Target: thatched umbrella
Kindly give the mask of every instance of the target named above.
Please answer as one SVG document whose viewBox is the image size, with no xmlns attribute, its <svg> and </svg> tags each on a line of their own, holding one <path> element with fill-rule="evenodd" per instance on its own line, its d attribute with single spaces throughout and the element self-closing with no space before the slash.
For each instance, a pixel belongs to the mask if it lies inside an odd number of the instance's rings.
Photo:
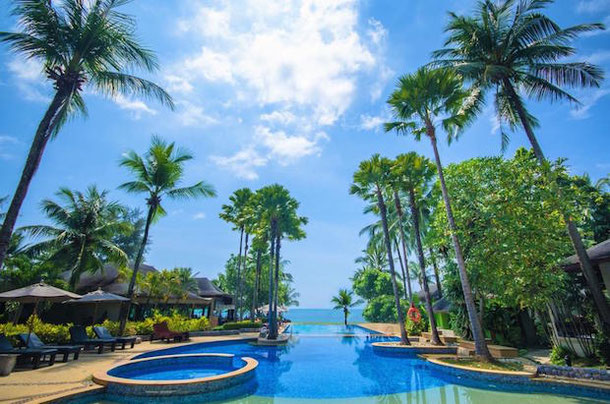
<svg viewBox="0 0 610 404">
<path fill-rule="evenodd" d="M 120 303 L 125 302 L 130 300 L 128 298 L 104 291 L 100 287 L 96 291 L 90 292 L 77 299 L 71 299 L 64 302 L 64 304 L 94 304 L 93 324 L 95 324 L 95 320 L 97 315 L 98 307 L 100 303 Z"/>
<path fill-rule="evenodd" d="M 43 282 L 41 282 L 29 286 L 1 293 L 0 294 L 0 301 L 15 301 L 21 304 L 28 303 L 34 303 L 33 315 L 37 313 L 37 309 L 39 301 L 60 302 L 70 299 L 79 299 L 81 296 L 77 294 L 48 285 Z M 29 327 L 28 339 L 26 342 L 26 347 L 29 342 L 29 336 L 31 333 L 32 324 L 30 322 Z"/>
</svg>

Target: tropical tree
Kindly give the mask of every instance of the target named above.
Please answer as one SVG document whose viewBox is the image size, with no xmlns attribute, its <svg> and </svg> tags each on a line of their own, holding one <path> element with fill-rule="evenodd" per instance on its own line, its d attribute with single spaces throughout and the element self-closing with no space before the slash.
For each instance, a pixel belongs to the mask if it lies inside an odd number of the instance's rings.
<svg viewBox="0 0 610 404">
<path fill-rule="evenodd" d="M 392 168 L 392 174 L 395 178 L 397 183 L 401 184 L 402 189 L 407 192 L 411 214 L 411 218 L 413 229 L 415 236 L 417 257 L 422 276 L 421 278 L 425 299 L 426 310 L 429 316 L 430 326 L 432 334 L 431 343 L 435 345 L 442 345 L 437 329 L 427 277 L 425 276 L 426 266 L 420 228 L 420 213 L 419 202 L 427 192 L 430 187 L 430 183 L 435 176 L 435 167 L 428 159 L 413 152 L 399 155 L 396 159 Z"/>
<path fill-rule="evenodd" d="M 300 203 L 291 196 L 286 188 L 278 184 L 274 184 L 260 189 L 256 191 L 255 202 L 256 215 L 267 233 L 270 250 L 269 259 L 269 309 L 268 313 L 269 333 L 269 339 L 276 339 L 278 335 L 277 320 L 277 310 L 279 295 L 278 287 L 280 279 L 280 258 L 281 240 L 286 237 L 292 240 L 298 240 L 304 238 L 305 234 L 301 226 L 307 223 L 307 218 L 296 215 Z"/>
<path fill-rule="evenodd" d="M 138 272 L 147 243 L 151 224 L 167 214 L 161 204 L 163 198 L 167 197 L 171 199 L 183 199 L 199 197 L 215 197 L 214 187 L 202 181 L 193 185 L 184 187 L 180 186 L 184 176 L 184 164 L 193 158 L 191 154 L 184 150 L 177 148 L 173 142 L 169 143 L 157 136 L 153 136 L 151 145 L 145 154 L 141 156 L 134 151 L 129 151 L 119 164 L 127 168 L 136 178 L 132 181 L 122 184 L 119 188 L 131 193 L 143 193 L 147 195 L 146 201 L 148 210 L 144 231 L 140 247 L 133 266 L 133 271 L 126 296 L 131 299 L 133 295 Z M 129 303 L 124 306 L 121 314 L 120 325 L 120 331 L 124 330 L 125 325 L 129 311 Z"/>
<path fill-rule="evenodd" d="M 459 271 L 462 288 L 475 343 L 475 354 L 483 360 L 493 360 L 488 350 L 480 322 L 477 316 L 476 309 L 454 219 L 450 199 L 444 179 L 442 165 L 437 146 L 436 129 L 435 122 L 440 119 L 442 125 L 448 135 L 448 141 L 452 140 L 473 118 L 480 107 L 480 100 L 476 91 L 468 91 L 463 88 L 461 77 L 447 69 L 434 70 L 424 67 L 414 73 L 402 76 L 397 87 L 388 100 L 395 121 L 384 124 L 386 132 L 395 131 L 400 134 L 411 134 L 419 141 L 423 135 L 430 140 L 434 155 L 451 236 Z"/>
<path fill-rule="evenodd" d="M 405 328 L 404 315 L 400 301 L 399 287 L 397 283 L 391 244 L 391 240 L 388 227 L 387 212 L 387 208 L 384 197 L 384 190 L 389 184 L 390 176 L 391 161 L 376 154 L 371 157 L 371 159 L 360 162 L 359 169 L 353 174 L 353 183 L 350 188 L 350 194 L 358 196 L 367 201 L 376 200 L 379 212 L 382 222 L 385 245 L 392 282 L 393 291 L 397 313 L 401 336 L 401 343 L 410 345 Z"/>
<path fill-rule="evenodd" d="M 238 286 L 234 297 L 236 308 L 236 314 L 243 320 L 242 293 L 242 276 L 241 272 L 242 264 L 242 250 L 245 232 L 245 250 L 243 256 L 247 257 L 248 250 L 249 234 L 253 231 L 252 226 L 252 221 L 253 207 L 252 205 L 254 193 L 248 188 L 242 188 L 237 190 L 229 197 L 230 204 L 222 204 L 222 212 L 218 215 L 223 220 L 234 225 L 234 230 L 238 230 L 240 234 L 239 245 L 237 274 L 238 280 Z"/>
<path fill-rule="evenodd" d="M 102 270 L 105 262 L 111 262 L 121 266 L 127 264 L 127 255 L 112 241 L 113 235 L 129 230 L 129 226 L 119 218 L 124 209 L 118 202 L 107 201 L 107 191 L 100 191 L 94 186 L 90 186 L 85 193 L 62 188 L 57 193 L 60 202 L 47 199 L 42 202 L 42 212 L 55 224 L 51 225 L 38 225 L 26 226 L 18 229 L 24 234 L 37 238 L 44 238 L 44 240 L 26 247 L 24 252 L 36 255 L 47 252 L 49 254 L 46 259 L 56 265 L 71 270 L 69 284 L 72 289 L 76 287 L 82 274 L 87 272 L 91 273 Z"/>
<path fill-rule="evenodd" d="M 156 99 L 173 109 L 172 98 L 160 87 L 152 82 L 127 73 L 140 68 L 150 73 L 158 68 L 157 61 L 153 52 L 140 44 L 135 33 L 135 19 L 117 10 L 121 6 L 125 5 L 130 0 L 96 0 L 92 1 L 70 0 L 55 2 L 44 0 L 15 0 L 12 12 L 18 19 L 19 32 L 0 32 L 0 41 L 9 44 L 13 51 L 41 64 L 47 79 L 53 84 L 54 95 L 36 130 L 21 176 L 0 230 L 0 268 L 2 266 L 15 224 L 32 179 L 38 168 L 48 141 L 59 133 L 62 127 L 70 118 L 78 113 L 86 115 L 87 111 L 83 95 L 84 88 L 88 84 L 92 90 L 113 97 L 123 94 Z"/>
<path fill-rule="evenodd" d="M 350 313 L 350 309 L 359 305 L 363 303 L 362 299 L 354 300 L 354 295 L 353 291 L 346 289 L 339 289 L 338 294 L 331 299 L 331 303 L 332 303 L 336 306 L 332 307 L 337 310 L 342 309 L 344 314 L 344 323 L 346 327 L 348 324 L 348 316 Z"/>
<path fill-rule="evenodd" d="M 547 162 L 534 131 L 539 122 L 526 107 L 523 95 L 532 97 L 538 100 L 560 101 L 565 100 L 578 105 L 578 100 L 563 88 L 599 87 L 603 79 L 602 68 L 587 62 L 560 62 L 564 58 L 573 56 L 577 51 L 570 43 L 583 33 L 604 29 L 603 24 L 584 24 L 563 28 L 541 12 L 553 0 L 525 0 L 518 2 L 511 0 L 494 1 L 486 0 L 478 2 L 474 17 L 464 17 L 451 12 L 451 19 L 446 29 L 449 35 L 444 48 L 433 53 L 436 65 L 450 67 L 480 88 L 494 90 L 494 101 L 498 120 L 514 129 L 519 126 L 523 128 L 540 164 L 547 167 Z M 564 212 L 567 230 L 601 319 L 610 330 L 610 305 L 603 294 L 579 231 L 566 208 Z M 508 135 L 502 130 L 503 146 L 508 142 Z"/>
</svg>

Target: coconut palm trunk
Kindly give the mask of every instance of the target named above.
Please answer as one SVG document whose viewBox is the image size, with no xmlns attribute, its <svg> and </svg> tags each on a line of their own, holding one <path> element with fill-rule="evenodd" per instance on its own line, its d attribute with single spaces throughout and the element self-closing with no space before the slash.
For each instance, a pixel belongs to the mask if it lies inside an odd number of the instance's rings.
<svg viewBox="0 0 610 404">
<path fill-rule="evenodd" d="M 440 279 L 438 265 L 435 257 L 434 256 L 434 252 L 432 248 L 428 248 L 429 252 L 434 271 L 435 280 L 437 288 L 439 299 L 443 297 Z"/>
<path fill-rule="evenodd" d="M 400 301 L 400 299 L 394 266 L 394 261 L 392 255 L 391 245 L 387 217 L 387 210 L 380 186 L 377 183 L 376 188 L 377 202 L 381 217 L 384 236 L 385 245 L 388 257 L 388 262 L 390 271 L 395 302 L 397 313 L 397 317 L 400 329 L 401 339 L 402 344 L 410 345 L 406 331 L 404 317 Z"/>
<path fill-rule="evenodd" d="M 417 254 L 420 268 L 422 275 L 422 284 L 425 296 L 426 312 L 427 310 L 430 323 L 430 327 L 432 334 L 431 343 L 434 345 L 443 345 L 440 340 L 437 328 L 429 289 L 425 269 L 425 261 L 421 239 L 418 208 L 416 204 L 415 194 L 413 189 L 409 189 L 409 200 L 413 225 L 413 229 L 415 233 L 416 244 L 417 248 Z"/>
<path fill-rule="evenodd" d="M 144 230 L 142 241 L 136 257 L 126 297 L 130 300 L 122 304 L 121 308 L 119 328 L 119 335 L 123 335 L 131 306 L 131 300 L 133 297 L 138 272 L 148 240 L 150 227 L 154 214 L 160 201 L 152 197 L 148 201 L 149 209 Z"/>
<path fill-rule="evenodd" d="M 1 269 L 9 247 L 10 241 L 19 212 L 27 194 L 31 182 L 40 164 L 44 151 L 49 140 L 59 121 L 63 108 L 69 100 L 69 91 L 60 88 L 56 93 L 48 108 L 38 126 L 28 154 L 28 156 L 15 192 L 5 216 L 3 224 L 0 230 L 0 269 Z"/>
<path fill-rule="evenodd" d="M 397 191 L 394 189 L 394 198 L 395 206 L 397 211 L 399 222 L 399 226 L 401 242 L 403 252 L 403 256 L 405 261 L 405 267 L 407 266 L 408 256 L 406 244 L 406 238 L 404 228 L 404 213 L 402 209 L 401 202 Z M 405 268 L 405 273 L 402 275 L 406 277 L 406 287 L 408 291 L 408 300 L 412 305 L 413 302 L 411 283 L 410 275 L 408 269 L 409 268 Z"/>
<path fill-rule="evenodd" d="M 454 219 L 449 196 L 446 186 L 441 162 L 436 140 L 434 126 L 428 120 L 427 125 L 427 136 L 429 137 L 433 150 L 440 183 L 450 231 L 456 257 L 463 294 L 475 345 L 475 355 L 481 359 L 488 361 L 492 361 L 493 359 L 488 349 L 482 328 L 478 318 L 475 304 L 470 284 L 462 251 L 457 234 L 457 227 Z"/>
<path fill-rule="evenodd" d="M 273 319 L 273 312 L 272 308 L 273 304 L 274 294 L 273 288 L 274 284 L 273 278 L 273 274 L 275 251 L 275 224 L 272 220 L 271 227 L 271 233 L 269 238 L 270 246 L 269 276 L 268 274 L 269 282 L 268 307 L 267 319 L 269 332 L 268 339 L 274 339 L 275 333 Z"/>
<path fill-rule="evenodd" d="M 344 307 L 343 312 L 344 310 L 344 325 L 347 326 L 348 326 L 348 317 L 349 311 L 347 307 Z"/>
<path fill-rule="evenodd" d="M 234 297 L 235 305 L 235 315 L 236 319 L 240 317 L 241 299 L 240 293 L 241 277 L 242 250 L 243 245 L 244 231 L 243 225 L 240 229 L 240 238 L 238 255 L 237 270 L 237 277 L 236 281 Z"/>
<path fill-rule="evenodd" d="M 409 298 L 408 291 L 407 283 L 406 278 L 407 280 L 405 265 L 406 267 L 406 259 L 404 263 L 403 264 L 403 260 L 399 247 L 398 242 L 395 238 L 394 241 L 394 247 L 397 254 L 402 276 L 402 280 L 404 293 L 405 295 L 405 299 L 410 300 Z"/>
<path fill-rule="evenodd" d="M 605 325 L 605 327 L 610 329 L 610 305 L 605 297 L 597 280 L 597 275 L 594 269 L 583 242 L 579 231 L 574 223 L 568 215 L 562 212 L 566 223 L 567 231 L 580 264 L 580 266 L 596 306 L 600 319 Z M 536 157 L 541 165 L 545 163 L 546 159 L 539 144 L 528 119 L 523 105 L 514 88 L 508 79 L 505 79 L 503 83 L 516 110 L 527 137 L 530 142 Z"/>
<path fill-rule="evenodd" d="M 281 238 L 280 236 L 281 232 L 277 230 L 276 240 L 275 263 L 274 286 L 274 293 L 273 312 L 274 330 L 275 332 L 274 337 L 277 338 L 279 333 L 278 326 L 278 312 L 279 290 L 279 280 L 280 258 Z"/>
<path fill-rule="evenodd" d="M 238 289 L 240 304 L 240 321 L 243 320 L 244 315 L 245 307 L 243 296 L 244 291 L 243 282 L 243 278 L 246 277 L 247 269 L 247 262 L 249 243 L 249 234 L 245 232 L 245 241 L 243 259 L 243 275 L 239 279 L 239 285 L 238 283 L 239 291 Z"/>
<path fill-rule="evenodd" d="M 259 284 L 260 280 L 261 258 L 261 251 L 257 249 L 256 259 L 255 278 L 255 282 L 254 286 L 253 291 L 252 303 L 250 316 L 252 321 L 255 321 L 256 317 L 256 313 L 258 301 Z"/>
</svg>

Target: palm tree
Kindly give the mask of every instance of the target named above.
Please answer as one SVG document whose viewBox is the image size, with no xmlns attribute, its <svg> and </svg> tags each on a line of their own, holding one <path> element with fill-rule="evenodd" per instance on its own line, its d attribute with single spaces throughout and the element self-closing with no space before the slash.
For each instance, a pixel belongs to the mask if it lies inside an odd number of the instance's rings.
<svg viewBox="0 0 610 404">
<path fill-rule="evenodd" d="M 335 304 L 333 308 L 337 310 L 342 309 L 344 314 L 344 323 L 346 327 L 348 324 L 348 316 L 350 312 L 349 309 L 354 307 L 363 303 L 363 300 L 359 299 L 354 302 L 354 295 L 353 291 L 346 289 L 339 289 L 337 296 L 332 297 L 331 302 Z"/>
<path fill-rule="evenodd" d="M 240 236 L 237 269 L 237 284 L 234 298 L 236 306 L 236 315 L 243 319 L 242 294 L 242 278 L 241 274 L 242 262 L 242 250 L 245 232 L 245 251 L 244 256 L 247 257 L 248 243 L 248 238 L 251 231 L 252 200 L 254 193 L 248 188 L 243 188 L 235 191 L 229 198 L 231 204 L 226 204 L 222 205 L 222 211 L 219 215 L 220 218 L 229 223 L 231 223 L 235 226 L 234 230 L 239 230 Z"/>
<path fill-rule="evenodd" d="M 500 122 L 507 122 L 512 129 L 522 126 L 540 164 L 545 165 L 546 159 L 534 133 L 538 121 L 526 108 L 522 93 L 538 100 L 560 101 L 565 100 L 576 104 L 580 102 L 562 87 L 599 87 L 603 79 L 603 70 L 597 66 L 586 62 L 576 62 L 560 63 L 561 58 L 573 56 L 577 50 L 569 44 L 581 34 L 604 28 L 603 24 L 584 24 L 563 28 L 539 11 L 553 1 L 545 0 L 530 0 L 517 2 L 513 0 L 491 1 L 479 1 L 475 17 L 464 17 L 451 13 L 451 19 L 446 29 L 449 34 L 445 47 L 433 53 L 435 64 L 453 69 L 482 88 L 494 90 L 496 114 Z M 603 294 L 579 232 L 568 214 L 564 213 L 567 230 L 602 321 L 610 328 L 610 305 Z M 508 142 L 508 135 L 502 130 L 503 146 Z"/>
<path fill-rule="evenodd" d="M 264 231 L 256 235 L 253 240 L 252 245 L 252 250 L 256 256 L 255 269 L 255 273 L 253 290 L 252 295 L 252 303 L 250 313 L 251 320 L 254 321 L 256 318 L 256 311 L 258 307 L 258 303 L 260 286 L 260 281 L 262 265 L 262 259 L 268 242 L 266 239 L 266 232 Z"/>
<path fill-rule="evenodd" d="M 462 79 L 455 73 L 446 69 L 432 70 L 426 67 L 418 69 L 415 73 L 400 77 L 398 87 L 391 95 L 388 102 L 396 121 L 385 124 L 386 133 L 393 130 L 400 134 L 411 134 L 419 141 L 423 135 L 428 137 L 432 145 L 451 236 L 458 266 L 462 289 L 475 344 L 475 354 L 483 360 L 492 360 L 484 338 L 483 330 L 479 321 L 461 247 L 457 235 L 457 230 L 445 181 L 437 145 L 435 121 L 440 118 L 449 140 L 457 135 L 474 117 L 480 106 L 480 99 L 476 91 L 465 91 L 462 86 Z"/>
<path fill-rule="evenodd" d="M 113 97 L 120 94 L 133 95 L 156 99 L 173 109 L 173 100 L 162 88 L 150 81 L 125 73 L 139 68 L 149 72 L 155 71 L 158 67 L 154 53 L 139 43 L 135 33 L 135 20 L 130 16 L 116 10 L 130 0 L 98 0 L 86 2 L 79 0 L 68 0 L 57 2 L 46 0 L 20 0 L 16 2 L 12 13 L 18 17 L 20 32 L 0 32 L 0 41 L 9 44 L 13 50 L 29 59 L 40 61 L 47 78 L 53 85 L 54 95 L 38 126 L 20 179 L 0 231 L 0 268 L 2 266 L 15 224 L 32 179 L 38 168 L 48 141 L 58 134 L 64 124 L 77 113 L 87 115 L 86 105 L 82 95 L 85 85 L 89 84 L 93 90 Z"/>
<path fill-rule="evenodd" d="M 141 245 L 135 260 L 132 275 L 126 296 L 132 299 L 137 275 L 148 240 L 150 225 L 166 214 L 161 204 L 163 198 L 167 197 L 171 199 L 183 199 L 199 197 L 215 197 L 214 187 L 202 181 L 191 186 L 179 187 L 184 175 L 184 163 L 193 158 L 191 154 L 176 147 L 174 143 L 168 143 L 159 137 L 153 136 L 151 145 L 143 157 L 139 155 L 134 151 L 130 151 L 121 161 L 120 165 L 127 168 L 134 176 L 135 180 L 122 184 L 119 188 L 131 193 L 143 193 L 147 195 L 146 203 L 148 207 L 148 211 Z M 123 331 L 129 311 L 129 304 L 127 302 L 121 315 L 120 331 Z"/>
<path fill-rule="evenodd" d="M 407 193 L 411 212 L 411 219 L 415 236 L 417 254 L 420 270 L 422 274 L 421 278 L 422 288 L 424 292 L 426 309 L 429 315 L 430 326 L 432 333 L 431 343 L 435 345 L 442 345 L 437 330 L 427 278 L 425 274 L 426 265 L 421 238 L 419 202 L 430 187 L 430 184 L 435 175 L 435 167 L 428 159 L 413 152 L 400 155 L 398 155 L 392 168 L 392 174 L 396 180 Z"/>
<path fill-rule="evenodd" d="M 387 213 L 387 209 L 383 194 L 385 189 L 389 183 L 389 176 L 391 165 L 391 161 L 376 154 L 371 157 L 371 158 L 360 163 L 358 171 L 354 172 L 353 183 L 350 188 L 350 194 L 356 195 L 365 200 L 370 201 L 376 199 L 379 213 L 381 217 L 382 222 L 385 245 L 391 277 L 399 326 L 401 335 L 401 343 L 410 345 L 406 332 L 403 312 L 400 300 L 400 296 L 394 266 L 394 261 L 392 255 L 391 240 L 388 227 Z"/>
<path fill-rule="evenodd" d="M 197 281 L 193 275 L 191 268 L 177 267 L 172 270 L 175 275 L 177 289 L 179 297 L 183 300 L 187 298 L 189 293 L 194 293 L 198 292 L 198 285 Z"/>
<path fill-rule="evenodd" d="M 99 192 L 95 186 L 90 186 L 85 193 L 62 188 L 56 194 L 61 202 L 46 199 L 42 203 L 42 210 L 55 225 L 37 225 L 21 227 L 20 231 L 34 237 L 43 237 L 45 240 L 27 247 L 25 251 L 32 254 L 38 254 L 44 252 L 50 252 L 48 260 L 56 265 L 69 269 L 71 273 L 69 281 L 70 288 L 75 289 L 82 274 L 86 272 L 91 273 L 102 270 L 106 261 L 111 262 L 121 266 L 127 264 L 127 256 L 112 240 L 114 235 L 128 230 L 125 222 L 121 221 L 119 217 L 124 208 L 116 202 L 107 201 L 107 191 Z"/>
</svg>

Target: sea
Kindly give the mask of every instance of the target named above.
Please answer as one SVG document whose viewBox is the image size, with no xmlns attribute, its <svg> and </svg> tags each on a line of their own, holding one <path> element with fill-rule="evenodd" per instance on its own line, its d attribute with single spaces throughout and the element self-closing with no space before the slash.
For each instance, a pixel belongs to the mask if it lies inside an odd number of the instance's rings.
<svg viewBox="0 0 610 404">
<path fill-rule="evenodd" d="M 344 320 L 342 310 L 326 309 L 290 308 L 284 315 L 285 318 L 289 319 L 293 322 L 304 323 L 317 323 L 342 324 Z M 366 322 L 363 316 L 363 309 L 352 309 L 347 320 L 351 323 L 362 323 Z"/>
</svg>

